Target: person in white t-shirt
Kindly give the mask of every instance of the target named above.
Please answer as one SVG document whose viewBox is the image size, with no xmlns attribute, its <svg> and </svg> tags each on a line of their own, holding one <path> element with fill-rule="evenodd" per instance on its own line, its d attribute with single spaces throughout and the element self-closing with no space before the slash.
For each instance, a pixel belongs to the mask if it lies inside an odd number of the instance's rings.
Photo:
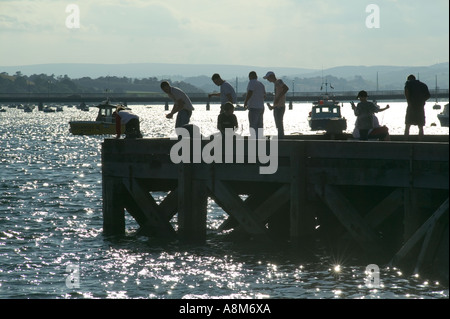
<svg viewBox="0 0 450 319">
<path fill-rule="evenodd" d="M 160 85 L 161 89 L 174 101 L 173 107 L 170 113 L 166 114 L 166 118 L 172 119 L 174 114 L 178 113 L 176 119 L 175 128 L 181 127 L 189 123 L 194 108 L 191 101 L 187 95 L 180 89 L 176 87 L 171 86 L 167 81 L 163 81 Z"/>
<path fill-rule="evenodd" d="M 247 88 L 247 92 L 244 103 L 244 107 L 248 108 L 249 113 L 248 114 L 249 119 L 250 133 L 252 137 L 260 138 L 263 137 L 263 128 L 264 100 L 266 96 L 265 86 L 259 81 L 257 80 L 257 76 L 256 72 L 252 71 L 249 74 L 249 82 Z"/>
<path fill-rule="evenodd" d="M 278 131 L 278 138 L 284 138 L 284 126 L 283 119 L 285 112 L 286 93 L 287 93 L 289 89 L 285 83 L 281 79 L 277 79 L 273 71 L 269 71 L 264 77 L 265 80 L 266 78 L 269 82 L 274 83 L 274 90 L 275 94 L 274 97 L 273 106 L 267 103 L 269 109 L 273 110 L 275 123 Z"/>
<path fill-rule="evenodd" d="M 208 94 L 208 97 L 214 96 L 218 96 L 220 97 L 221 107 L 221 113 L 225 112 L 224 111 L 224 106 L 227 102 L 231 102 L 232 104 L 236 104 L 237 98 L 236 93 L 234 89 L 231 85 L 231 84 L 221 78 L 219 74 L 215 73 L 212 77 L 211 79 L 216 85 L 220 87 L 220 93 L 212 93 Z"/>
</svg>

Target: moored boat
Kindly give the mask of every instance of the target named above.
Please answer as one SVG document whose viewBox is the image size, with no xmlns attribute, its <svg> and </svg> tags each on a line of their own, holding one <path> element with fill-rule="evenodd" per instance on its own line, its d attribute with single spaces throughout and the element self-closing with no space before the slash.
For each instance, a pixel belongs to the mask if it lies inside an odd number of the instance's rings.
<svg viewBox="0 0 450 319">
<path fill-rule="evenodd" d="M 110 104 L 109 99 L 96 106 L 99 110 L 95 121 L 72 120 L 69 122 L 70 128 L 70 132 L 75 135 L 95 135 L 114 134 L 116 133 L 115 122 L 115 118 L 113 114 L 117 106 Z M 125 127 L 126 126 L 122 125 L 122 132 L 125 131 Z"/>
<path fill-rule="evenodd" d="M 77 105 L 77 108 L 83 111 L 89 111 L 89 107 L 84 101 L 80 103 L 78 107 Z"/>
<path fill-rule="evenodd" d="M 43 106 L 43 112 L 48 113 L 52 113 L 57 111 L 52 107 L 50 106 L 45 106 L 44 108 Z"/>
<path fill-rule="evenodd" d="M 309 115 L 308 120 L 310 127 L 312 131 L 318 131 L 323 130 L 329 133 L 340 133 L 347 129 L 347 122 L 344 116 L 343 118 L 341 112 L 341 107 L 340 103 L 333 98 L 329 98 L 328 96 L 324 96 L 323 98 L 313 103 L 312 109 Z"/>
<path fill-rule="evenodd" d="M 438 118 L 442 127 L 449 127 L 449 103 L 447 103 L 444 107 L 443 111 L 437 115 Z"/>
<path fill-rule="evenodd" d="M 29 104 L 24 107 L 24 112 L 29 113 L 31 113 L 33 111 L 34 107 L 34 105 L 29 105 Z"/>
<path fill-rule="evenodd" d="M 436 103 L 437 104 L 433 105 L 433 109 L 436 110 L 440 110 L 441 108 L 441 106 L 440 105 Z"/>
</svg>

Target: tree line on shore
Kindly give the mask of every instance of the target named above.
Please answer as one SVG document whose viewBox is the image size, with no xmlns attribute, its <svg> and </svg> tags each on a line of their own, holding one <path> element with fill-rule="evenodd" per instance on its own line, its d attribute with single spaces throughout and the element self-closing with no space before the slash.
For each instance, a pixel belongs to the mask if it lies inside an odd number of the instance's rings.
<svg viewBox="0 0 450 319">
<path fill-rule="evenodd" d="M 35 93 L 44 94 L 74 94 L 105 93 L 162 93 L 160 86 L 161 81 L 168 80 L 175 86 L 180 88 L 187 93 L 205 93 L 216 92 L 220 89 L 211 81 L 211 77 L 202 75 L 196 77 L 168 79 L 159 79 L 155 77 L 141 78 L 143 79 L 125 77 L 109 76 L 102 76 L 97 78 L 85 77 L 73 79 L 66 75 L 60 76 L 42 74 L 24 75 L 18 70 L 13 76 L 5 72 L 0 73 L 0 94 L 31 94 Z M 280 76 L 290 89 L 290 93 L 311 92 L 316 92 L 327 89 L 330 91 L 357 91 L 363 89 L 370 90 L 375 88 L 376 84 L 363 78 L 362 76 L 354 76 L 353 78 L 345 79 L 329 75 L 325 77 L 316 76 L 305 78 Z M 245 76 L 228 81 L 237 87 L 239 81 L 239 93 L 245 93 L 248 80 Z M 261 75 L 260 79 L 266 87 L 267 92 L 273 92 L 273 85 L 267 81 L 263 80 Z M 380 89 L 389 89 L 384 87 Z M 325 86 L 325 82 L 329 84 Z"/>
<path fill-rule="evenodd" d="M 135 79 L 124 77 L 109 76 L 93 79 L 89 77 L 85 77 L 77 79 L 70 79 L 67 75 L 59 76 L 42 74 L 24 75 L 18 70 L 13 76 L 5 72 L 0 73 L 0 93 L 21 93 L 25 94 L 30 93 L 43 93 L 52 94 L 56 93 L 69 94 L 100 93 L 108 92 L 115 93 L 142 92 L 161 92 L 160 85 L 162 80 L 155 77 L 151 77 L 142 79 Z M 203 93 L 203 90 L 183 81 L 177 81 L 172 84 L 187 92 L 196 93 Z"/>
</svg>

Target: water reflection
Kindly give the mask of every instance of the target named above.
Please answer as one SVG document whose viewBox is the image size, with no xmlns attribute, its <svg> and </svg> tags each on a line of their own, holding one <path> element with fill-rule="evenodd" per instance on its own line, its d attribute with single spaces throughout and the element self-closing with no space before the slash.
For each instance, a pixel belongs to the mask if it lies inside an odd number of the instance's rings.
<svg viewBox="0 0 450 319">
<path fill-rule="evenodd" d="M 236 243 L 227 241 L 215 232 L 226 217 L 222 210 L 209 198 L 208 203 L 208 234 L 206 245 L 192 246 L 176 243 L 163 243 L 143 237 L 119 238 L 104 238 L 103 233 L 100 149 L 103 137 L 77 137 L 69 134 L 68 121 L 77 115 L 88 119 L 96 116 L 67 109 L 61 114 L 24 113 L 14 109 L 1 116 L 0 133 L 0 298 L 244 298 L 448 298 L 448 288 L 420 276 L 406 277 L 398 268 L 380 268 L 381 288 L 369 289 L 365 284 L 365 266 L 353 262 L 344 251 L 332 255 L 318 250 L 314 259 L 305 259 L 288 250 L 251 243 Z M 144 120 L 142 127 L 146 137 L 167 137 L 173 133 L 174 122 L 165 120 L 163 106 L 150 108 L 142 107 L 133 108 Z M 293 132 L 306 125 L 304 114 L 309 110 L 295 106 L 292 114 L 286 118 L 287 130 Z M 214 132 L 216 113 L 197 110 L 194 120 L 206 128 L 206 132 Z M 70 263 L 80 266 L 80 288 L 75 290 L 66 287 L 67 267 Z M 128 214 L 126 220 L 128 232 L 133 235 L 138 225 Z M 247 118 L 245 112 L 239 112 L 239 119 L 245 130 Z M 166 193 L 153 193 L 158 203 Z M 275 129 L 268 117 L 268 133 Z"/>
</svg>

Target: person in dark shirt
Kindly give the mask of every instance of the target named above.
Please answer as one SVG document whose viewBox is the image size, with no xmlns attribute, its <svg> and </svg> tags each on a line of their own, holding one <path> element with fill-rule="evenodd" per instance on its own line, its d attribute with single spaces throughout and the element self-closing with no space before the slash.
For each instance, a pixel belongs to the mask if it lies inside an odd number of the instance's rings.
<svg viewBox="0 0 450 319">
<path fill-rule="evenodd" d="M 223 107 L 224 112 L 219 114 L 218 118 L 217 127 L 220 132 L 221 132 L 223 136 L 225 133 L 225 129 L 230 127 L 233 131 L 237 129 L 238 125 L 237 117 L 234 113 L 234 107 L 232 103 L 230 102 L 226 102 Z"/>
<path fill-rule="evenodd" d="M 405 130 L 404 135 L 408 138 L 411 125 L 417 125 L 419 128 L 419 139 L 423 138 L 424 132 L 423 128 L 425 124 L 425 114 L 424 107 L 426 102 L 431 96 L 429 91 L 427 85 L 423 83 L 416 79 L 414 75 L 409 75 L 405 84 L 404 92 L 407 102 L 407 107 L 405 119 Z"/>
</svg>

